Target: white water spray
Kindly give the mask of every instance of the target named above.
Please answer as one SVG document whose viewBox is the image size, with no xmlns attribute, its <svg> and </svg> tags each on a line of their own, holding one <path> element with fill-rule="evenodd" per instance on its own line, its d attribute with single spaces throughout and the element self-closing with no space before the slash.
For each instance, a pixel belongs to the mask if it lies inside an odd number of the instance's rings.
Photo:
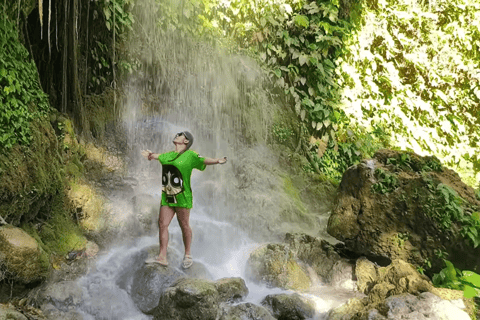
<svg viewBox="0 0 480 320">
<path fill-rule="evenodd" d="M 279 108 L 262 88 L 264 81 L 259 67 L 247 57 L 224 55 L 211 48 L 180 37 L 174 31 L 167 36 L 155 29 L 158 11 L 154 0 L 143 0 L 136 3 L 137 33 L 131 45 L 145 54 L 140 57 L 144 68 L 131 77 L 124 87 L 127 98 L 123 107 L 123 125 L 126 131 L 128 150 L 128 175 L 137 179 L 133 194 L 112 194 L 114 213 L 120 222 L 141 224 L 131 200 L 136 197 L 156 199 L 150 211 L 155 215 L 149 219 L 151 228 L 137 228 L 138 237 L 111 249 L 96 262 L 96 270 L 78 280 L 84 291 L 81 309 L 87 319 L 151 319 L 136 308 L 129 295 L 132 284 L 128 276 L 143 265 L 145 258 L 145 249 L 158 244 L 158 229 L 155 222 L 161 194 L 161 165 L 156 161 L 149 162 L 140 156 L 140 150 L 149 149 L 158 154 L 173 150 L 172 139 L 176 132 L 187 130 L 193 133 L 195 138 L 192 149 L 207 157 L 229 157 L 226 165 L 208 166 L 204 172 L 193 171 L 192 180 L 194 206 L 191 212 L 191 224 L 193 231 L 192 253 L 196 262 L 203 264 L 215 279 L 227 277 L 241 277 L 246 280 L 250 292 L 245 301 L 259 304 L 266 295 L 286 291 L 248 282 L 245 276 L 245 266 L 250 253 L 263 241 L 276 241 L 281 233 L 279 214 L 282 210 L 290 210 L 294 207 L 283 189 L 283 183 L 275 172 L 281 171 L 276 157 L 265 144 L 275 108 Z M 346 297 L 335 298 L 336 291 L 318 286 L 310 295 L 317 304 L 318 317 L 340 301 L 345 301 Z M 183 257 L 183 244 L 180 229 L 175 218 L 169 228 L 170 234 L 169 251 Z M 304 225 L 314 228 L 319 227 L 310 221 Z"/>
</svg>

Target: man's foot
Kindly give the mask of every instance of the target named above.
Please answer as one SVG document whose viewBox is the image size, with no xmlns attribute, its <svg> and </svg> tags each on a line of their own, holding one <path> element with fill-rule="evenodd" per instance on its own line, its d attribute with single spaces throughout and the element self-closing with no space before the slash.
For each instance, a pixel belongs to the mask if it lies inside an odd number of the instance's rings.
<svg viewBox="0 0 480 320">
<path fill-rule="evenodd" d="M 193 262 L 193 258 L 190 254 L 186 254 L 184 257 L 182 264 L 182 266 L 185 270 L 186 269 L 192 266 Z"/>
<path fill-rule="evenodd" d="M 146 264 L 159 264 L 166 267 L 167 265 L 168 267 L 168 262 L 166 258 L 167 257 L 160 257 L 158 258 L 150 258 L 145 261 Z"/>
</svg>

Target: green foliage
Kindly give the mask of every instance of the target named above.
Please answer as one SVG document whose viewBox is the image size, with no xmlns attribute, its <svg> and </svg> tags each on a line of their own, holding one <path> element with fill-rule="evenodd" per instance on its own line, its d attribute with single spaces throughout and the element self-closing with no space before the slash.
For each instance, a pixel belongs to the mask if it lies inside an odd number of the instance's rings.
<svg viewBox="0 0 480 320">
<path fill-rule="evenodd" d="M 480 213 L 478 212 L 473 212 L 470 217 L 465 217 L 467 218 L 462 219 L 463 224 L 462 228 L 460 232 L 463 237 L 467 239 L 474 248 L 477 248 L 480 244 Z"/>
<path fill-rule="evenodd" d="M 403 149 L 409 149 L 418 153 L 427 152 L 435 155 L 450 166 L 468 166 L 470 172 L 480 170 L 477 148 L 480 140 L 479 124 L 480 82 L 478 75 L 480 68 L 480 30 L 478 23 L 480 4 L 477 0 L 444 0 L 432 2 L 417 1 L 403 2 L 386 0 L 366 3 L 363 13 L 363 27 L 357 30 L 357 35 L 346 42 L 348 53 L 335 61 L 340 65 L 344 86 L 344 109 L 354 122 L 367 128 L 373 124 L 382 124 L 390 133 L 396 145 Z"/>
<path fill-rule="evenodd" d="M 394 243 L 396 243 L 400 249 L 404 248 L 405 242 L 405 241 L 409 240 L 410 236 L 409 232 L 403 233 L 398 232 L 393 238 Z"/>
<path fill-rule="evenodd" d="M 37 70 L 34 62 L 29 56 L 28 52 L 18 39 L 16 25 L 12 22 L 3 14 L 3 18 L 0 24 L 0 149 L 10 149 L 14 144 L 28 145 L 31 141 L 31 136 L 30 123 L 34 118 L 45 116 L 50 110 L 50 108 L 47 97 L 41 89 L 38 80 Z"/>
<path fill-rule="evenodd" d="M 134 4 L 134 0 L 102 0 L 101 3 L 105 17 L 105 21 L 107 29 L 110 30 L 115 29 L 116 34 L 121 36 L 126 34 L 127 31 L 132 29 L 132 26 L 134 22 L 133 16 L 131 12 L 131 8 Z"/>
<path fill-rule="evenodd" d="M 273 136 L 274 136 L 276 141 L 280 143 L 284 143 L 290 139 L 294 134 L 294 133 L 289 127 L 277 123 L 272 126 Z"/>
<path fill-rule="evenodd" d="M 431 158 L 433 159 L 429 159 L 424 165 L 423 164 L 422 171 L 434 171 L 439 172 L 443 170 L 442 164 L 437 160 L 439 159 Z"/>
<path fill-rule="evenodd" d="M 388 158 L 387 160 L 387 164 L 391 164 L 395 166 L 397 166 L 402 169 L 406 169 L 413 170 L 412 167 L 412 161 L 411 156 L 407 153 L 402 153 L 399 158 Z"/>
<path fill-rule="evenodd" d="M 434 275 L 432 279 L 433 284 L 438 287 L 442 287 L 459 290 L 463 290 L 465 298 L 471 298 L 480 295 L 480 275 L 474 272 L 465 270 L 461 271 L 455 267 L 450 261 L 444 259 L 446 267 L 439 272 L 440 273 Z"/>
<path fill-rule="evenodd" d="M 452 188 L 442 183 L 438 184 L 436 188 L 434 188 L 431 181 L 427 181 L 428 187 L 432 192 L 424 205 L 424 209 L 439 223 L 440 227 L 446 230 L 450 228 L 452 224 L 452 221 L 459 221 L 463 219 L 464 213 L 462 206 L 463 201 Z"/>
<path fill-rule="evenodd" d="M 375 178 L 376 178 L 378 182 L 377 182 L 371 186 L 371 189 L 373 193 L 377 193 L 384 194 L 389 193 L 396 189 L 396 188 L 398 184 L 398 180 L 396 176 L 380 168 L 379 168 L 375 170 Z"/>
<path fill-rule="evenodd" d="M 431 181 L 427 181 L 428 188 L 431 192 L 425 202 L 424 207 L 425 211 L 437 222 L 442 229 L 447 230 L 451 229 L 454 223 L 460 226 L 460 235 L 474 248 L 480 246 L 480 212 L 474 212 L 470 214 L 466 214 L 463 207 L 465 202 L 453 189 L 446 185 L 441 183 L 434 187 L 433 182 Z"/>
</svg>

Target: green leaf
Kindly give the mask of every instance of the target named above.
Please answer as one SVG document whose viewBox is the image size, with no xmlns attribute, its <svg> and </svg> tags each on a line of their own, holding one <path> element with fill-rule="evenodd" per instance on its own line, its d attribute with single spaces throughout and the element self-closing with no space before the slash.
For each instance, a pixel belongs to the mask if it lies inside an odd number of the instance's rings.
<svg viewBox="0 0 480 320">
<path fill-rule="evenodd" d="M 294 21 L 296 25 L 301 27 L 308 28 L 309 26 L 309 21 L 308 17 L 307 17 L 303 15 L 297 15 L 294 17 Z"/>
<path fill-rule="evenodd" d="M 307 56 L 303 54 L 302 53 L 299 57 L 299 62 L 300 66 L 303 66 L 308 60 L 308 56 Z"/>
<path fill-rule="evenodd" d="M 474 288 L 470 286 L 466 285 L 464 288 L 464 297 L 468 299 L 471 298 L 472 298 L 478 295 L 478 291 Z"/>
</svg>

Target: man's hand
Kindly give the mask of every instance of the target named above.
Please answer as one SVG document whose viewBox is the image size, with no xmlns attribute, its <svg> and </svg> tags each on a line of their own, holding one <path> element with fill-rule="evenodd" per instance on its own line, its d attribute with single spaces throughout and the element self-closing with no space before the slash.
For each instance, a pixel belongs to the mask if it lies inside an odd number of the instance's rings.
<svg viewBox="0 0 480 320">
<path fill-rule="evenodd" d="M 149 157 L 152 153 L 153 154 L 150 150 L 146 149 L 148 150 L 143 150 L 141 151 L 141 155 L 145 158 L 149 160 L 151 160 L 151 158 Z"/>
<path fill-rule="evenodd" d="M 225 158 L 221 158 L 218 160 L 218 164 L 223 164 L 227 162 L 227 157 L 223 157 Z"/>
</svg>

